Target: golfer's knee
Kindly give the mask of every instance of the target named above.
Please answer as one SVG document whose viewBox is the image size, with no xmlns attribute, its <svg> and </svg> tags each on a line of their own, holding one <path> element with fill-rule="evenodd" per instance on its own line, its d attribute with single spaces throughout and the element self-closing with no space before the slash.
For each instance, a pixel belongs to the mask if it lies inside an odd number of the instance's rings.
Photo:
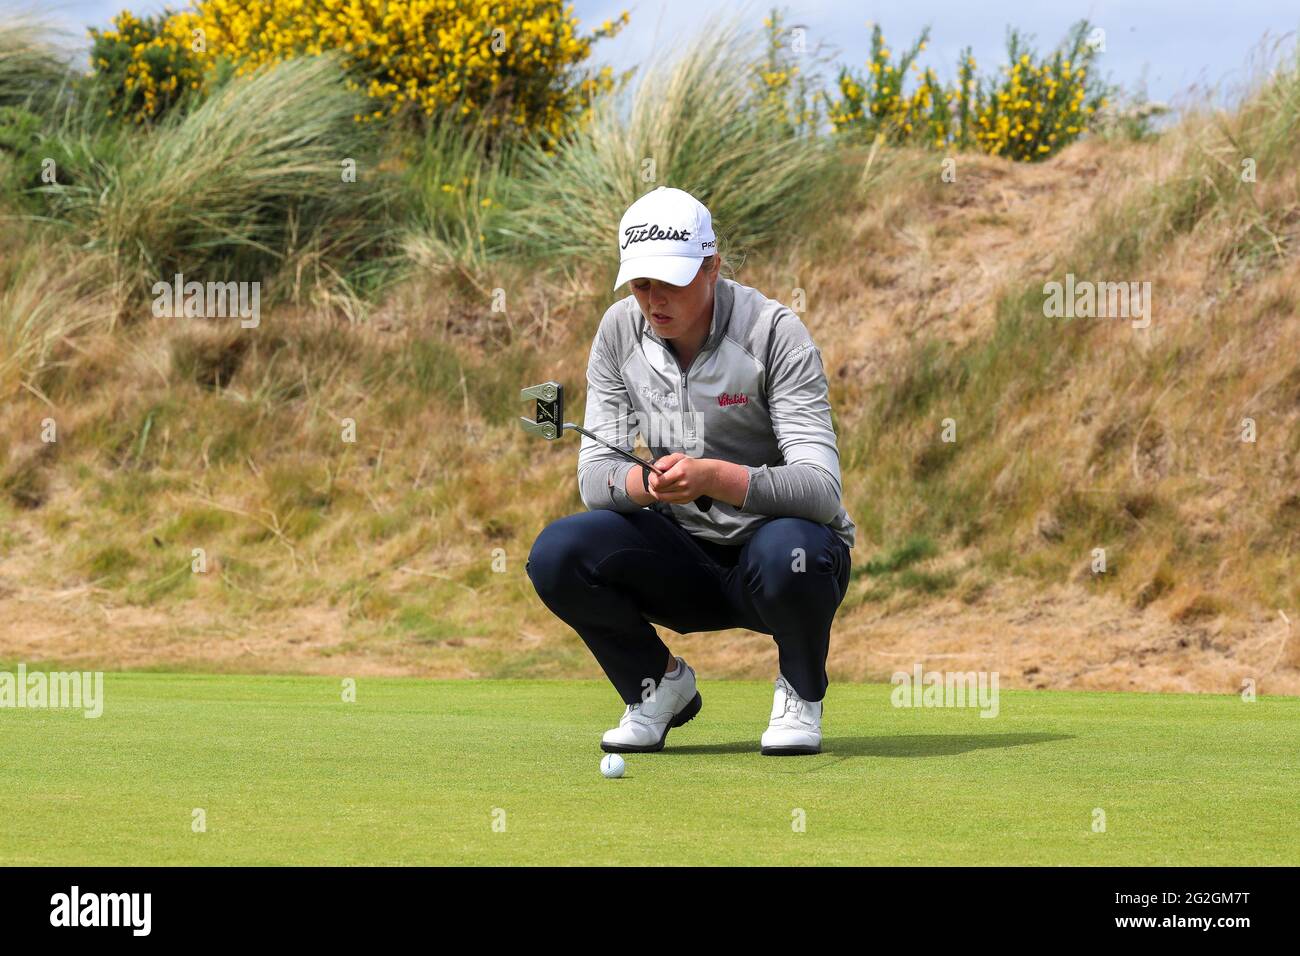
<svg viewBox="0 0 1300 956">
<path fill-rule="evenodd" d="M 545 527 L 534 542 L 526 561 L 525 570 L 538 593 L 543 596 L 559 594 L 578 580 L 580 569 L 595 557 L 593 549 L 601 545 L 603 527 L 609 519 L 600 517 L 602 512 L 593 511 L 571 515 L 556 520 Z"/>
<path fill-rule="evenodd" d="M 759 531 L 769 533 L 752 547 L 746 581 L 752 594 L 763 600 L 779 601 L 811 597 L 819 594 L 834 571 L 834 562 L 823 527 L 805 519 L 784 519 L 778 528 L 772 523 Z"/>
<path fill-rule="evenodd" d="M 538 593 L 543 595 L 557 592 L 562 587 L 565 572 L 573 568 L 580 557 L 581 539 L 565 521 L 561 519 L 546 526 L 535 540 L 526 561 L 525 570 Z"/>
</svg>

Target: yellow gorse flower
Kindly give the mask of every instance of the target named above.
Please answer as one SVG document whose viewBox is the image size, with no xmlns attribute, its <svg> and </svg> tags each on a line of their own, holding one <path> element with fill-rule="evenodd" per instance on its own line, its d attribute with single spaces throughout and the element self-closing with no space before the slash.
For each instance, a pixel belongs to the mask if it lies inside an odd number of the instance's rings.
<svg viewBox="0 0 1300 956">
<path fill-rule="evenodd" d="M 197 0 L 192 9 L 167 15 L 155 37 L 127 10 L 114 19 L 114 29 L 101 35 L 107 43 L 128 44 L 131 59 L 125 74 L 134 93 L 129 105 L 142 119 L 156 116 L 159 94 L 180 88 L 199 89 L 220 59 L 229 60 L 239 75 L 294 56 L 340 52 L 355 86 L 376 102 L 376 108 L 360 120 L 377 119 L 407 110 L 430 115 L 459 103 L 461 115 L 480 114 L 492 127 L 511 126 L 560 138 L 586 111 L 594 95 L 611 90 L 617 82 L 609 66 L 589 75 L 577 69 L 590 55 L 594 41 L 616 35 L 630 20 L 627 12 L 581 37 L 572 4 L 554 0 L 221 0 Z M 155 74 L 152 64 L 175 60 L 174 79 Z M 499 96 L 502 87 L 515 91 L 512 97 Z M 201 49 L 193 49 L 194 37 L 202 36 Z M 106 69 L 102 56 L 93 65 Z"/>
<path fill-rule="evenodd" d="M 815 97 L 810 96 L 805 78 L 801 76 L 799 67 L 786 52 L 782 13 L 774 9 L 772 14 L 761 21 L 767 33 L 767 53 L 765 62 L 757 71 L 750 85 L 755 92 L 757 102 L 769 111 L 779 125 L 794 135 L 802 135 L 816 130 L 820 122 L 820 114 Z"/>
<path fill-rule="evenodd" d="M 1088 120 L 1106 101 L 1086 80 L 1088 64 L 1095 52 L 1086 45 L 1087 23 L 1078 23 L 1062 46 L 1042 62 L 1023 48 L 1014 31 L 1009 39 L 1009 63 L 994 77 L 980 82 L 975 78 L 976 60 L 967 49 L 958 60 L 956 82 L 945 86 L 930 68 L 922 69 L 915 57 L 926 48 L 928 30 L 923 32 L 918 42 L 894 61 L 878 25 L 872 28 L 872 51 L 863 77 L 842 69 L 838 84 L 839 99 L 831 102 L 828 114 L 836 134 L 855 132 L 868 140 L 880 135 L 897 142 L 912 142 L 937 148 L 974 147 L 991 154 L 1025 161 L 1042 159 L 1076 139 L 1088 128 Z M 909 92 L 903 86 L 909 75 L 917 85 Z"/>
</svg>

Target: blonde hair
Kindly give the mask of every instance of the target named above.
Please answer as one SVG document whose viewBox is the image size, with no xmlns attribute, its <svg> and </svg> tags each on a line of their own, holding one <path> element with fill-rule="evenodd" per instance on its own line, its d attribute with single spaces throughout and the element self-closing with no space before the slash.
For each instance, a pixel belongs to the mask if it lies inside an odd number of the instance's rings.
<svg viewBox="0 0 1300 956">
<path fill-rule="evenodd" d="M 704 258 L 700 269 L 712 269 L 712 260 L 718 259 L 718 272 L 720 278 L 725 274 L 729 277 L 734 277 L 734 274 L 726 255 L 719 251 Z"/>
</svg>

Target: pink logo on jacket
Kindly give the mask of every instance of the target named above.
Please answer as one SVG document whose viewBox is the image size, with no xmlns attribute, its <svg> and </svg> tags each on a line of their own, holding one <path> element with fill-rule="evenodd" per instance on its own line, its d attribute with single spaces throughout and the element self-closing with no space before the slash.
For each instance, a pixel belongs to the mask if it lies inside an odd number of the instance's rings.
<svg viewBox="0 0 1300 956">
<path fill-rule="evenodd" d="M 719 406 L 724 406 L 742 404 L 748 403 L 749 397 L 744 393 L 737 393 L 733 394 L 723 393 L 718 397 L 718 402 Z"/>
</svg>

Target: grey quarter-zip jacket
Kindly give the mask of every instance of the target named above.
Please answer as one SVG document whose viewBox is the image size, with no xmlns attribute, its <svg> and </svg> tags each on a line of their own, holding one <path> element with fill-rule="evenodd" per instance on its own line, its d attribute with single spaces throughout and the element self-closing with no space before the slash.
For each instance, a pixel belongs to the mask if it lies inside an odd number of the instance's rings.
<svg viewBox="0 0 1300 956">
<path fill-rule="evenodd" d="M 599 323 L 588 361 L 584 428 L 631 452 L 635 435 L 642 434 L 653 460 L 677 451 L 698 458 L 720 459 L 745 466 L 749 474 L 748 494 L 739 508 L 718 500 L 705 512 L 694 504 L 654 503 L 648 507 L 668 513 L 687 531 L 711 542 L 741 545 L 765 522 L 779 516 L 796 516 L 827 524 L 852 549 L 856 527 L 843 507 L 838 448 L 831 418 L 827 382 L 819 351 L 798 315 L 752 288 L 719 276 L 715 286 L 713 314 L 707 339 L 688 368 L 683 370 L 676 355 L 650 325 L 632 294 L 610 306 Z M 584 435 L 578 455 L 579 493 L 586 508 L 631 512 L 642 508 L 626 492 L 627 474 L 637 466 Z"/>
</svg>

